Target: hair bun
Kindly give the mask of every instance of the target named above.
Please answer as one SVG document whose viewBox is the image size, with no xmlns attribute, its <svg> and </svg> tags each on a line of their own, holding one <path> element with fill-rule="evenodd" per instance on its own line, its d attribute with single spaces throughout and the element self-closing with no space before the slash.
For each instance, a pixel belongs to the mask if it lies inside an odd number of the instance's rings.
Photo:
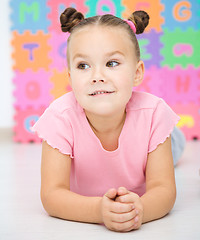
<svg viewBox="0 0 200 240">
<path fill-rule="evenodd" d="M 136 34 L 140 34 L 144 32 L 145 29 L 149 23 L 149 19 L 150 19 L 149 15 L 144 11 L 136 11 L 134 12 L 133 12 L 129 19 L 130 20 L 134 22 L 136 29 Z"/>
<path fill-rule="evenodd" d="M 82 13 L 77 11 L 76 9 L 69 7 L 70 8 L 66 8 L 64 12 L 60 15 L 60 18 L 61 28 L 63 32 L 71 32 L 72 28 L 78 24 L 78 23 L 84 19 L 84 17 Z"/>
</svg>

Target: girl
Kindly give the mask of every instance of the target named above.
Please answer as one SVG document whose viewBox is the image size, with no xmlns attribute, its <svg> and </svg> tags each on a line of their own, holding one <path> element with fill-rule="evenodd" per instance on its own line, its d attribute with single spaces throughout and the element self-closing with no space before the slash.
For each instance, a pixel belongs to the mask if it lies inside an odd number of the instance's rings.
<svg viewBox="0 0 200 240">
<path fill-rule="evenodd" d="M 46 211 L 52 216 L 69 220 L 94 223 L 103 223 L 109 230 L 125 232 L 140 228 L 141 224 L 164 216 L 171 210 L 175 202 L 176 192 L 171 144 L 171 133 L 179 118 L 162 99 L 147 93 L 132 91 L 133 87 L 138 86 L 143 81 L 144 64 L 140 59 L 140 52 L 135 33 L 139 34 L 143 32 L 149 21 L 149 15 L 143 11 L 135 11 L 127 21 L 108 14 L 101 16 L 96 16 L 84 19 L 84 15 L 72 8 L 67 8 L 60 16 L 63 31 L 71 33 L 68 39 L 67 57 L 69 78 L 73 91 L 66 94 L 53 102 L 47 109 L 33 128 L 43 140 L 42 151 L 41 176 L 41 200 Z"/>
</svg>

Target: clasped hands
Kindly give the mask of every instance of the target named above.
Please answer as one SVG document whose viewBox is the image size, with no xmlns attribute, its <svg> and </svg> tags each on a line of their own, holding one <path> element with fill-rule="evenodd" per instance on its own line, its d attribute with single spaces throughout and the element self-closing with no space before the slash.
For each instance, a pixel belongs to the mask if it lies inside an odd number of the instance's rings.
<svg viewBox="0 0 200 240">
<path fill-rule="evenodd" d="M 143 206 L 140 197 L 136 194 L 127 190 L 126 188 L 122 187 L 121 187 L 117 189 L 117 190 L 113 188 L 108 190 L 108 192 L 104 195 L 102 199 L 101 212 L 103 222 L 107 228 L 113 231 L 123 232 L 127 232 L 132 230 L 135 229 L 139 229 L 142 223 L 143 213 Z"/>
</svg>

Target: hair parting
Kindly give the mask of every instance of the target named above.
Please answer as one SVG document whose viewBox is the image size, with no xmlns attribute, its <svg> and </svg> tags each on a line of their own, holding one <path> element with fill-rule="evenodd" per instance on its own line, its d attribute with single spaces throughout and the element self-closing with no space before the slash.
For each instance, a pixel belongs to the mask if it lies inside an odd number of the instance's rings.
<svg viewBox="0 0 200 240">
<path fill-rule="evenodd" d="M 102 16 L 96 16 L 85 18 L 84 19 L 84 15 L 80 12 L 79 12 L 74 8 L 70 7 L 65 9 L 63 13 L 60 16 L 60 18 L 61 28 L 63 32 L 68 32 L 71 34 L 70 35 L 67 41 L 68 41 L 68 46 L 70 41 L 72 33 L 82 28 L 87 26 L 94 25 L 112 27 L 120 27 L 124 29 L 128 32 L 131 39 L 135 47 L 135 51 L 137 59 L 140 60 L 140 51 L 138 42 L 136 37 L 135 34 L 139 34 L 143 33 L 146 27 L 148 26 L 150 17 L 149 16 L 145 11 L 136 11 L 131 14 L 128 18 L 127 20 L 131 21 L 135 26 L 136 30 L 134 34 L 134 32 L 129 23 L 128 23 L 122 19 L 117 17 L 110 14 L 100 15 Z M 67 56 L 69 55 L 67 51 Z"/>
</svg>

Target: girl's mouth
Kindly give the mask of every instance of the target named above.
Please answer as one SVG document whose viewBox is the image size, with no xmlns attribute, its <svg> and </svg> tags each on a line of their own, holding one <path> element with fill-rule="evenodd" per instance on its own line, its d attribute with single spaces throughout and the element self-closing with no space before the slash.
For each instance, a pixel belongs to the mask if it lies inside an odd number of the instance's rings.
<svg viewBox="0 0 200 240">
<path fill-rule="evenodd" d="M 114 93 L 114 91 L 109 91 L 99 90 L 101 91 L 96 91 L 90 94 L 89 95 L 89 96 L 93 96 L 104 95 L 108 95 L 112 93 Z"/>
</svg>

